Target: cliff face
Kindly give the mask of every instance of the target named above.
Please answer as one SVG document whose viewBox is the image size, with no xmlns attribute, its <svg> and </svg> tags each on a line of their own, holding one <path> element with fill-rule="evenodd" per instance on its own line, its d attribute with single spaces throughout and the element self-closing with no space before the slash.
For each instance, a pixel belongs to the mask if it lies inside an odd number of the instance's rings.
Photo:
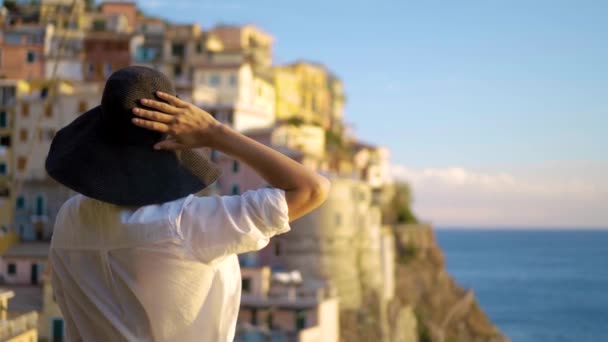
<svg viewBox="0 0 608 342">
<path fill-rule="evenodd" d="M 395 298 L 388 304 L 388 319 L 392 331 L 398 330 L 399 315 L 403 315 L 403 308 L 412 308 L 417 321 L 417 329 L 420 342 L 430 341 L 479 342 L 501 342 L 508 341 L 492 323 L 478 305 L 472 291 L 467 291 L 458 286 L 452 278 L 446 272 L 443 254 L 437 244 L 431 227 L 424 225 L 401 225 L 394 227 L 396 253 Z"/>
</svg>

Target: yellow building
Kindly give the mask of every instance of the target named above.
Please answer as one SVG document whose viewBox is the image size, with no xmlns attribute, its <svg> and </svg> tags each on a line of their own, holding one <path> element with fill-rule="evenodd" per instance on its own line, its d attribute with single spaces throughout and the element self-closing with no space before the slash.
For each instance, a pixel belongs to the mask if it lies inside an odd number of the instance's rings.
<svg viewBox="0 0 608 342">
<path fill-rule="evenodd" d="M 38 337 L 37 330 L 37 324 L 38 316 L 35 311 L 24 313 L 18 313 L 8 312 L 8 300 L 15 295 L 13 291 L 0 289 L 0 340 L 7 342 L 26 342 L 37 341 Z"/>
<path fill-rule="evenodd" d="M 275 85 L 277 96 L 276 114 L 277 120 L 287 120 L 295 118 L 300 119 L 307 123 L 317 124 L 323 127 L 328 127 L 330 122 L 330 94 L 328 86 L 328 73 L 324 66 L 317 64 L 305 62 L 297 62 L 292 64 L 275 67 Z"/>
<path fill-rule="evenodd" d="M 18 80 L 0 80 L 0 236 L 3 236 L 9 232 L 14 222 L 14 210 L 15 196 L 13 186 L 12 188 L 15 168 L 12 162 L 13 158 L 14 146 L 15 140 L 13 136 L 13 131 L 15 120 L 15 110 L 18 98 L 23 94 L 29 92 L 29 85 L 27 82 Z"/>
<path fill-rule="evenodd" d="M 32 91 L 18 100 L 15 112 L 13 128 L 15 133 L 13 140 L 12 162 L 14 166 L 13 173 L 16 189 L 14 190 L 15 206 L 14 226 L 22 240 L 44 240 L 50 238 L 55 217 L 62 203 L 72 195 L 72 191 L 51 180 L 47 175 L 44 164 L 52 139 L 57 131 L 74 120 L 79 115 L 99 104 L 102 84 L 60 81 L 52 85 L 47 81 L 41 82 L 32 82 Z"/>
<path fill-rule="evenodd" d="M 343 86 L 341 81 L 321 64 L 306 62 L 296 62 L 296 63 L 274 67 L 274 80 L 276 91 L 276 116 L 279 121 L 295 120 L 317 125 L 338 132 L 342 131 L 343 110 L 345 102 Z"/>
</svg>

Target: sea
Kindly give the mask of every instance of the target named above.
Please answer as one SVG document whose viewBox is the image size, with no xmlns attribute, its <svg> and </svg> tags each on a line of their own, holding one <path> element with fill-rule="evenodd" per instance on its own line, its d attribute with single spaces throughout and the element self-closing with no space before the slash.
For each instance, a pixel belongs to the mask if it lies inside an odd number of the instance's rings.
<svg viewBox="0 0 608 342">
<path fill-rule="evenodd" d="M 448 271 L 462 287 L 473 290 L 481 306 L 500 330 L 514 342 L 608 342 L 608 230 L 558 230 L 486 229 L 442 228 L 436 230 L 436 236 L 445 256 Z"/>
</svg>

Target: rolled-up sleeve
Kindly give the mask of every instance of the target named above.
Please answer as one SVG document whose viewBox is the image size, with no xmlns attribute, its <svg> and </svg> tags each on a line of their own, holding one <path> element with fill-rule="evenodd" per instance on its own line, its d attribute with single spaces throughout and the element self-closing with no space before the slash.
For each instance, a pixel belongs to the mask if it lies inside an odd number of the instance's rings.
<svg viewBox="0 0 608 342">
<path fill-rule="evenodd" d="M 202 197 L 190 196 L 184 201 L 181 212 L 176 221 L 178 229 L 186 246 L 195 257 L 204 262 L 209 262 L 227 255 L 244 253 L 259 250 L 267 245 L 271 237 L 286 232 L 290 230 L 287 205 L 284 191 L 280 189 L 265 188 L 260 190 L 249 191 L 239 196 L 224 196 Z"/>
</svg>

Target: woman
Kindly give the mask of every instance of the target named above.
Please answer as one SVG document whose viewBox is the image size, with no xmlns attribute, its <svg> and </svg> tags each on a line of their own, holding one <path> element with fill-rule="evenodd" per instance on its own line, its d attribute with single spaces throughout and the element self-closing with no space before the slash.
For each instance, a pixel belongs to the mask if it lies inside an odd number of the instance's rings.
<svg viewBox="0 0 608 342">
<path fill-rule="evenodd" d="M 51 245 L 50 262 L 53 269 L 52 283 L 56 299 L 65 318 L 67 341 L 232 341 L 240 302 L 241 282 L 237 254 L 258 250 L 267 245 L 271 236 L 289 231 L 289 222 L 308 213 L 323 202 L 328 192 L 329 181 L 283 155 L 230 129 L 199 108 L 177 98 L 171 82 L 158 71 L 143 67 L 127 67 L 112 74 L 105 86 L 101 105 L 83 114 L 56 134 L 45 165 L 50 176 L 78 193 L 64 204 L 58 214 Z M 248 164 L 273 187 L 250 191 L 238 196 L 199 197 L 194 194 L 214 182 L 221 175 L 218 168 L 192 148 L 209 147 L 230 155 Z"/>
</svg>

